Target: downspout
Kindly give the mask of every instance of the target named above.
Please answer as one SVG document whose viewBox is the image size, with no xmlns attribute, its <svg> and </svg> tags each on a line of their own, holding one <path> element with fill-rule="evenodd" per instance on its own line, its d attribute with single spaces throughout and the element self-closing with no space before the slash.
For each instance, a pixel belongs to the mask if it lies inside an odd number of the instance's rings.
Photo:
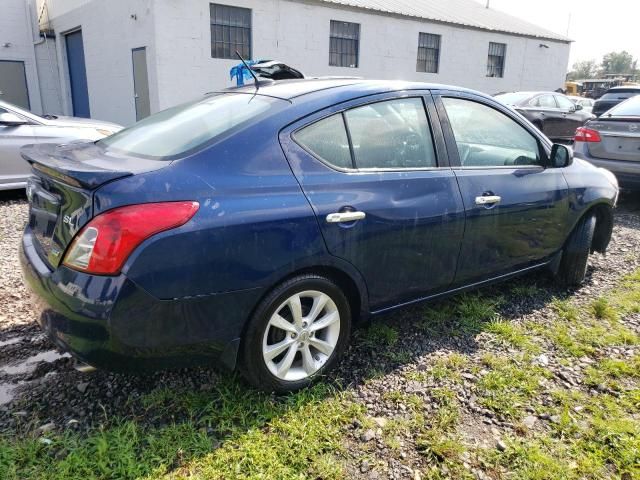
<svg viewBox="0 0 640 480">
<path fill-rule="evenodd" d="M 40 107 L 41 113 L 44 113 L 43 109 L 44 105 L 44 100 L 42 90 L 40 84 L 40 75 L 37 57 L 35 49 L 36 46 L 42 44 L 45 39 L 36 42 L 35 38 L 33 24 L 34 19 L 33 19 L 31 6 L 33 0 L 29 0 L 24 3 L 28 27 L 28 31 L 31 37 L 34 47 L 33 53 L 34 55 L 34 65 L 36 73 L 37 85 L 40 101 Z"/>
</svg>

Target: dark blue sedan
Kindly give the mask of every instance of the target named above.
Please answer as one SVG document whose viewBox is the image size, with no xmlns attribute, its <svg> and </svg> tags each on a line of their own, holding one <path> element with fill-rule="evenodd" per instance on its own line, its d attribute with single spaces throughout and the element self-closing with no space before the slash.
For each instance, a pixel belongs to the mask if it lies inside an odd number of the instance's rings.
<svg viewBox="0 0 640 480">
<path fill-rule="evenodd" d="M 97 143 L 25 147 L 22 154 L 34 167 L 28 187 L 30 213 L 20 252 L 25 278 L 42 308 L 39 322 L 57 344 L 90 365 L 112 370 L 145 370 L 215 362 L 241 370 L 253 385 L 282 393 L 303 387 L 335 366 L 348 344 L 352 323 L 408 304 L 432 299 L 542 268 L 550 269 L 565 285 L 582 283 L 590 251 L 604 252 L 610 240 L 618 187 L 614 175 L 572 157 L 571 148 L 553 144 L 523 117 L 485 95 L 459 88 L 415 83 L 328 79 L 274 82 L 211 94 L 194 102 L 166 110 Z"/>
</svg>

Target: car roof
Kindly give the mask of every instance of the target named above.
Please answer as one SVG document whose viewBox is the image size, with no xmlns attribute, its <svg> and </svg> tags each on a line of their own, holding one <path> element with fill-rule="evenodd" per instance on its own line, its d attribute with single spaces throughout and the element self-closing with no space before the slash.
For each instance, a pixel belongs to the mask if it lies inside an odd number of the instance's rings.
<svg viewBox="0 0 640 480">
<path fill-rule="evenodd" d="M 351 93 L 355 95 L 359 93 L 372 94 L 400 90 L 429 90 L 442 89 L 468 92 L 486 96 L 478 92 L 460 87 L 429 83 L 388 80 L 368 80 L 356 78 L 330 78 L 283 80 L 271 82 L 260 82 L 258 94 L 283 99 L 289 101 L 315 93 L 330 90 L 338 90 L 342 93 Z M 225 92 L 247 93 L 256 93 L 255 85 L 251 82 L 241 87 L 227 89 Z"/>
<path fill-rule="evenodd" d="M 506 92 L 498 95 L 513 94 L 520 94 L 527 95 L 531 97 L 544 94 L 561 95 L 565 95 L 563 94 L 558 92 L 546 91 L 517 91 L 513 92 Z"/>
</svg>

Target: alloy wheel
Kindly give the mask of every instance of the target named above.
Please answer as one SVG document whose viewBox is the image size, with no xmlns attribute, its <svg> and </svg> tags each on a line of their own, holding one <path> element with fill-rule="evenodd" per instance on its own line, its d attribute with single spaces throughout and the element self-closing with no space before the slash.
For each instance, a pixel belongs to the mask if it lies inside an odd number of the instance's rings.
<svg viewBox="0 0 640 480">
<path fill-rule="evenodd" d="M 298 381 L 308 378 L 322 368 L 333 354 L 339 339 L 341 325 L 339 311 L 334 301 L 326 294 L 319 291 L 311 290 L 293 294 L 282 303 L 271 316 L 264 333 L 262 345 L 263 359 L 270 372 L 279 379 L 287 381 Z"/>
</svg>

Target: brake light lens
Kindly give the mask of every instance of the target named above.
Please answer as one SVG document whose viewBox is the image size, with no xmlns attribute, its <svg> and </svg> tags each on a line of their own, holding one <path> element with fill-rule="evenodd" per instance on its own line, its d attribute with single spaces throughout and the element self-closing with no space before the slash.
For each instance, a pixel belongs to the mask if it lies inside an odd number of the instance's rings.
<svg viewBox="0 0 640 480">
<path fill-rule="evenodd" d="M 125 261 L 137 246 L 150 237 L 161 232 L 182 226 L 190 220 L 200 208 L 198 202 L 186 201 L 188 202 L 169 202 L 132 205 L 113 209 L 95 217 L 79 232 L 71 244 L 63 260 L 63 264 L 71 268 L 88 273 L 102 275 L 115 275 L 119 273 Z"/>
<path fill-rule="evenodd" d="M 601 137 L 598 131 L 590 129 L 583 127 L 581 127 L 576 130 L 575 138 L 574 136 L 574 141 L 593 143 L 601 142 Z"/>
</svg>

